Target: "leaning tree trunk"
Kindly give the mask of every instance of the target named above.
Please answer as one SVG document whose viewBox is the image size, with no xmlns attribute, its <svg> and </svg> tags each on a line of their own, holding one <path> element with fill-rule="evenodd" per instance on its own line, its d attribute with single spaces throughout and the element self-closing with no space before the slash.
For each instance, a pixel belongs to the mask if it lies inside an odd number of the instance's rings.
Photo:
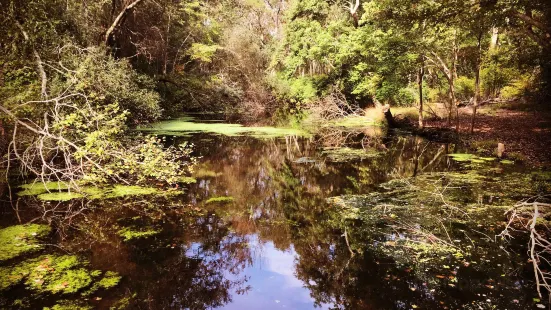
<svg viewBox="0 0 551 310">
<path fill-rule="evenodd" d="M 104 37 L 104 44 L 108 46 L 109 46 L 112 41 L 113 41 L 114 31 L 122 24 L 124 19 L 129 12 L 143 0 L 135 0 L 124 8 L 115 19 L 111 25 L 106 31 Z"/>
</svg>

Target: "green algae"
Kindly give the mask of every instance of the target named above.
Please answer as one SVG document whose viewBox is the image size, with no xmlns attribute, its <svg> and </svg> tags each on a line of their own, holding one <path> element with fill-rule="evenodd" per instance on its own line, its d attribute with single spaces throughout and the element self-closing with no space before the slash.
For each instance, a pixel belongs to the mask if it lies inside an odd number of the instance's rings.
<svg viewBox="0 0 551 310">
<path fill-rule="evenodd" d="M 117 273 L 109 271 L 104 273 L 99 270 L 90 270 L 88 261 L 80 259 L 76 256 L 72 255 L 46 255 L 24 261 L 14 266 L 6 267 L 0 267 L 0 292 L 19 284 L 24 284 L 25 288 L 39 294 L 71 295 L 77 293 L 82 293 L 83 296 L 87 296 L 95 292 L 100 289 L 109 289 L 115 287 L 119 283 L 121 278 Z"/>
<path fill-rule="evenodd" d="M 230 203 L 234 201 L 234 198 L 232 197 L 225 196 L 222 196 L 218 197 L 212 197 L 208 199 L 205 203 L 208 204 L 216 203 L 223 204 Z"/>
<path fill-rule="evenodd" d="M 38 195 L 37 198 L 43 201 L 56 201 L 58 202 L 69 201 L 73 199 L 83 198 L 84 196 L 85 195 L 79 193 L 73 192 L 54 192 L 50 193 L 46 193 Z"/>
<path fill-rule="evenodd" d="M 209 178 L 215 178 L 220 176 L 223 174 L 220 172 L 218 172 L 201 167 L 197 169 L 196 169 L 193 174 L 193 177 L 200 179 Z"/>
<path fill-rule="evenodd" d="M 22 186 L 23 190 L 17 194 L 21 196 L 37 196 L 37 198 L 43 201 L 49 201 L 62 202 L 80 198 L 97 199 L 106 199 L 121 198 L 129 196 L 139 196 L 161 194 L 170 194 L 172 191 L 164 191 L 157 188 L 149 187 L 122 185 L 108 186 L 103 188 L 94 186 L 82 186 L 78 188 L 69 188 L 64 183 L 58 182 L 49 182 L 44 187 L 42 183 L 27 184 Z M 190 184 L 197 181 L 193 178 L 189 177 L 181 180 L 183 183 Z"/>
<path fill-rule="evenodd" d="M 133 227 L 125 227 L 117 232 L 119 236 L 123 237 L 124 241 L 130 241 L 138 239 L 142 239 L 157 235 L 162 231 L 158 230 L 141 230 L 137 228 Z"/>
<path fill-rule="evenodd" d="M 150 195 L 155 194 L 160 192 L 158 189 L 150 187 L 133 186 L 117 185 L 110 190 L 106 190 L 105 198 L 118 198 L 128 196 L 135 196 Z"/>
<path fill-rule="evenodd" d="M 91 306 L 79 301 L 61 300 L 63 301 L 60 301 L 55 305 L 51 307 L 44 307 L 43 310 L 91 310 L 95 308 Z"/>
<path fill-rule="evenodd" d="M 24 190 L 17 193 L 18 196 L 35 196 L 52 191 L 68 190 L 67 184 L 60 182 L 47 182 L 43 183 L 43 182 L 38 181 L 36 182 L 23 185 L 19 187 Z"/>
<path fill-rule="evenodd" d="M 283 137 L 290 136 L 310 137 L 310 134 L 300 129 L 291 128 L 263 127 L 246 127 L 240 124 L 236 124 L 209 122 L 207 123 L 195 122 L 188 118 L 180 119 L 165 121 L 138 128 L 139 131 L 160 135 L 170 135 L 179 136 L 183 134 L 198 133 L 208 133 L 235 137 L 236 136 L 249 136 L 262 139 Z"/>
<path fill-rule="evenodd" d="M 99 281 L 95 281 L 93 285 L 88 290 L 81 294 L 84 296 L 87 296 L 92 294 L 101 289 L 107 290 L 117 286 L 122 278 L 122 277 L 118 275 L 118 273 L 110 271 L 107 271 Z"/>
<path fill-rule="evenodd" d="M 18 225 L 5 228 L 0 230 L 0 262 L 14 258 L 23 254 L 38 251 L 44 247 L 38 243 L 38 239 L 42 238 L 49 234 L 51 229 L 48 225 L 28 224 L 26 225 Z"/>
<path fill-rule="evenodd" d="M 361 149 L 354 149 L 346 147 L 342 147 L 340 148 L 324 148 L 322 154 L 326 156 L 329 161 L 336 162 L 344 162 L 362 160 L 371 158 L 375 158 L 381 155 L 383 153 Z"/>
<path fill-rule="evenodd" d="M 449 157 L 458 162 L 476 164 L 483 164 L 489 162 L 495 161 L 497 158 L 493 157 L 484 157 L 478 156 L 474 154 L 462 153 L 458 153 L 454 154 L 448 154 Z"/>
</svg>

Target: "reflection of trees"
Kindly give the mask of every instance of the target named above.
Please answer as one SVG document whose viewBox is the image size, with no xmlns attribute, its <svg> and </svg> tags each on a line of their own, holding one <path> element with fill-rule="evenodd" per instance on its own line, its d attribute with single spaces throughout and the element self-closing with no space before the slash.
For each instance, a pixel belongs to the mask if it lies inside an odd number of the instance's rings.
<svg viewBox="0 0 551 310">
<path fill-rule="evenodd" d="M 372 251 L 369 245 L 376 241 L 386 241 L 385 233 L 362 221 L 353 219 L 343 220 L 342 210 L 327 205 L 324 198 L 342 194 L 353 185 L 353 192 L 367 192 L 376 185 L 391 178 L 409 176 L 436 166 L 446 164 L 441 147 L 415 138 L 394 137 L 384 143 L 387 149 L 384 156 L 353 163 L 331 163 L 324 160 L 313 142 L 291 138 L 266 141 L 244 138 L 216 138 L 208 142 L 200 142 L 206 147 L 199 150 L 204 167 L 215 172 L 190 188 L 184 202 L 177 198 L 129 200 L 119 203 L 125 207 L 115 206 L 112 201 L 94 207 L 87 205 L 84 213 L 69 220 L 63 208 L 49 212 L 64 221 L 53 220 L 70 236 L 61 243 L 64 248 L 74 250 L 89 248 L 93 262 L 99 269 L 113 269 L 124 275 L 126 289 L 137 293 L 135 308 L 180 308 L 199 309 L 219 307 L 231 301 L 231 292 L 246 292 L 246 279 L 241 273 L 253 260 L 247 237 L 256 233 L 260 243 L 272 241 L 277 249 L 286 250 L 293 246 L 299 255 L 296 272 L 318 304 L 334 304 L 337 309 L 388 309 L 397 307 L 406 301 L 431 306 L 436 302 L 421 295 L 427 292 L 420 289 L 412 292 L 410 286 L 422 287 L 418 279 L 395 266 L 396 261 L 390 257 Z M 153 238 L 126 243 L 116 234 L 118 227 L 130 224 L 159 229 L 163 233 Z M 234 196 L 234 202 L 226 205 L 207 205 L 202 202 L 213 196 Z M 300 158 L 314 158 L 315 162 L 299 162 Z M 140 220 L 128 223 L 117 219 L 131 219 L 136 217 Z"/>
<path fill-rule="evenodd" d="M 70 252 L 88 256 L 94 268 L 116 271 L 124 277 L 119 292 L 132 295 L 136 294 L 129 307 L 133 309 L 171 309 L 175 308 L 196 309 L 217 308 L 229 302 L 234 291 L 242 293 L 247 290 L 246 279 L 241 273 L 252 261 L 251 252 L 246 237 L 235 233 L 230 230 L 227 223 L 215 214 L 190 211 L 176 199 L 156 197 L 155 201 L 138 199 L 132 200 L 116 200 L 87 202 L 83 206 L 83 201 L 53 205 L 52 209 L 41 216 L 63 232 L 63 238 L 56 247 Z M 122 227 L 133 227 L 137 229 L 153 229 L 162 231 L 159 235 L 145 239 L 140 239 L 124 242 L 117 232 Z M 104 297 L 103 303 L 108 304 L 116 300 L 112 295 Z"/>
</svg>

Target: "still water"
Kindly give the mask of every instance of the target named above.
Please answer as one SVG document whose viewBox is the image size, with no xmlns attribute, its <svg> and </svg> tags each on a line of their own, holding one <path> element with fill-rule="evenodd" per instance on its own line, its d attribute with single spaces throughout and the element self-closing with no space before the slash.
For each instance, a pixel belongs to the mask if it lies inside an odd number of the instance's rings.
<svg viewBox="0 0 551 310">
<path fill-rule="evenodd" d="M 478 166 L 454 161 L 447 154 L 461 152 L 461 146 L 430 141 L 400 133 L 367 140 L 361 132 L 322 139 L 291 136 L 265 139 L 243 136 L 230 137 L 212 134 L 196 134 L 185 137 L 167 137 L 167 144 L 193 143 L 198 162 L 193 175 L 198 182 L 179 189 L 180 195 L 129 198 L 105 201 L 72 201 L 53 206 L 56 211 L 43 212 L 54 205 L 31 198 L 17 199 L 18 214 L 22 222 L 46 223 L 55 228 L 42 253 L 74 254 L 89 262 L 92 269 L 117 272 L 123 278 L 116 287 L 84 296 L 78 293 L 65 295 L 32 292 L 21 285 L 3 291 L 0 303 L 6 309 L 51 307 L 61 300 L 77 301 L 88 308 L 107 309 L 114 306 L 124 309 L 523 309 L 535 309 L 537 297 L 523 247 L 525 241 L 502 243 L 494 239 L 507 220 L 502 207 L 522 197 L 521 190 L 507 197 L 499 186 L 519 168 L 494 162 Z M 1 225 L 5 227 L 18 222 L 12 202 L 4 204 Z M 125 239 L 120 232 L 125 228 L 152 233 Z M 470 170 L 488 171 L 489 176 L 474 177 Z M 392 180 L 406 180 L 409 189 L 394 184 Z M 483 206 L 491 206 L 493 211 L 480 211 Z M 455 179 L 462 181 L 461 186 L 453 186 Z M 3 264 L 17 264 L 21 258 Z"/>
</svg>

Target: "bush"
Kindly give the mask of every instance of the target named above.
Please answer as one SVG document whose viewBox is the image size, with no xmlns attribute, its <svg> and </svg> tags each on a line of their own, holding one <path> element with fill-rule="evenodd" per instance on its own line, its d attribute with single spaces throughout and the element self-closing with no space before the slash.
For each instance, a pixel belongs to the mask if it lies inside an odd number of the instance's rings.
<svg viewBox="0 0 551 310">
<path fill-rule="evenodd" d="M 533 77 L 527 74 L 523 74 L 517 79 L 513 81 L 506 86 L 501 90 L 501 97 L 504 99 L 513 99 L 518 98 L 526 94 L 533 86 Z"/>
<path fill-rule="evenodd" d="M 396 103 L 399 106 L 412 106 L 415 104 L 416 100 L 416 92 L 414 89 L 410 88 L 403 88 L 401 89 L 400 89 L 395 97 Z"/>
<path fill-rule="evenodd" d="M 466 101 L 474 97 L 475 89 L 475 80 L 471 78 L 469 78 L 465 76 L 460 76 L 456 81 L 455 86 L 457 99 L 461 101 Z"/>
</svg>

